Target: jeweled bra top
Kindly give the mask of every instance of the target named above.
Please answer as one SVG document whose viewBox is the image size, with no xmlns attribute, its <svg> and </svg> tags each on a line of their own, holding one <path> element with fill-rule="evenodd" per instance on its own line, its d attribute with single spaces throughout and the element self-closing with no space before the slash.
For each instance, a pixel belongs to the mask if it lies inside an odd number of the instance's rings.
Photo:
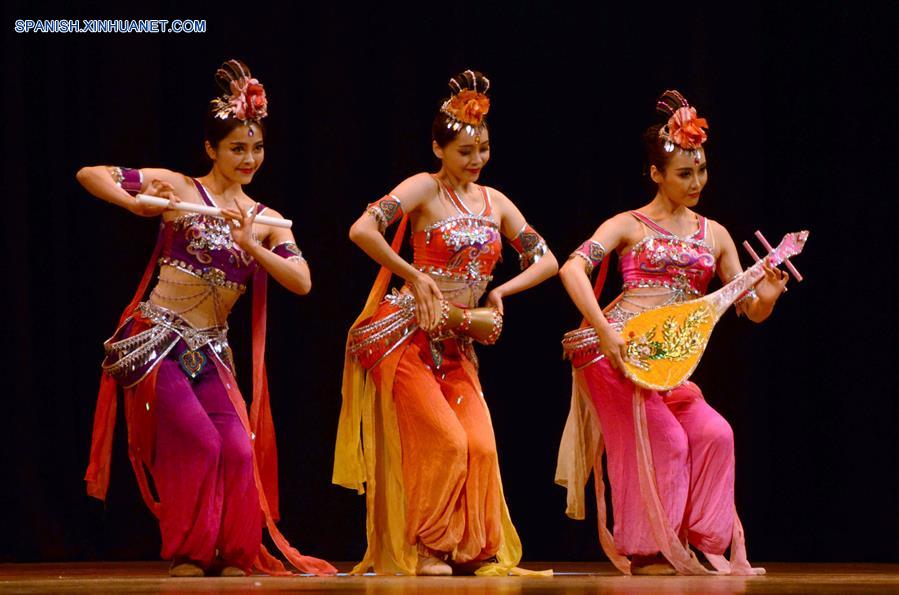
<svg viewBox="0 0 899 595">
<path fill-rule="evenodd" d="M 203 214 L 191 214 L 164 222 L 163 241 L 159 265 L 168 265 L 203 279 L 215 285 L 235 290 L 243 293 L 246 289 L 246 285 L 258 266 L 254 259 L 234 243 L 227 224 L 224 219 Z M 205 188 L 198 180 L 194 179 L 195 184 L 205 204 L 215 207 Z M 259 213 L 266 207 L 259 205 Z"/>
<path fill-rule="evenodd" d="M 634 288 L 649 287 L 660 287 L 683 292 L 690 298 L 704 295 L 716 269 L 715 255 L 706 240 L 708 233 L 708 220 L 699 215 L 698 230 L 683 238 L 668 231 L 638 211 L 630 211 L 632 215 L 654 234 L 644 237 L 627 253 L 620 257 L 619 266 L 624 282 L 624 291 Z"/>
<path fill-rule="evenodd" d="M 502 240 L 498 226 L 492 216 L 492 207 L 489 192 L 485 187 L 479 186 L 486 202 L 480 214 L 472 213 L 453 191 L 441 184 L 442 190 L 456 209 L 456 214 L 438 221 L 412 234 L 413 256 L 413 266 L 435 279 L 446 297 L 452 301 L 454 292 L 471 291 L 476 301 L 483 293 L 492 278 L 492 273 L 501 256 Z"/>
</svg>

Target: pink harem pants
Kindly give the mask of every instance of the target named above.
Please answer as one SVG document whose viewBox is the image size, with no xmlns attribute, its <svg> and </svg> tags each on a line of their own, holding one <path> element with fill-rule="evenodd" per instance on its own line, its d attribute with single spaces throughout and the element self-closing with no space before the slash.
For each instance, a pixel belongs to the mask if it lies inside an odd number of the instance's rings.
<svg viewBox="0 0 899 595">
<path fill-rule="evenodd" d="M 653 464 L 660 499 L 670 525 L 678 535 L 685 535 L 689 543 L 700 550 L 712 554 L 723 554 L 731 544 L 734 528 L 734 446 L 732 429 L 726 420 L 707 404 L 698 386 L 690 381 L 672 390 L 661 393 L 644 389 L 646 417 Z M 634 384 L 603 359 L 582 370 L 604 434 L 614 517 L 614 539 L 618 552 L 623 555 L 649 555 L 659 552 L 660 548 L 653 536 L 641 492 L 637 467 L 636 441 L 633 408 Z"/>
</svg>

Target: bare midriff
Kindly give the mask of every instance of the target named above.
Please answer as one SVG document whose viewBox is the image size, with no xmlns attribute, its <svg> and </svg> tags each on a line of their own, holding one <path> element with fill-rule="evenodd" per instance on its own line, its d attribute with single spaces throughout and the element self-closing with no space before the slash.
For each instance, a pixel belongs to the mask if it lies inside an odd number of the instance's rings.
<svg viewBox="0 0 899 595">
<path fill-rule="evenodd" d="M 150 294 L 149 301 L 153 304 L 176 313 L 196 329 L 225 325 L 229 314 L 242 292 L 224 287 L 168 265 L 161 265 L 158 280 Z"/>
<path fill-rule="evenodd" d="M 629 289 L 621 294 L 621 298 L 618 302 L 624 310 L 637 313 L 666 304 L 683 301 L 697 297 L 681 290 L 676 290 L 660 287 L 650 287 L 644 288 L 639 287 Z"/>
</svg>

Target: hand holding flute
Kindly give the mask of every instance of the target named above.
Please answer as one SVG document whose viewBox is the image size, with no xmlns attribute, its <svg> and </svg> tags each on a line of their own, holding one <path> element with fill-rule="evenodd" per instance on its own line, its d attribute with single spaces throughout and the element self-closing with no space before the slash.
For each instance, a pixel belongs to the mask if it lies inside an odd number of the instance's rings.
<svg viewBox="0 0 899 595">
<path fill-rule="evenodd" d="M 205 214 L 228 219 L 239 224 L 240 219 L 229 216 L 229 211 L 206 205 L 181 201 L 175 194 L 171 185 L 154 179 L 150 189 L 154 194 L 139 194 L 135 197 L 142 214 L 149 216 L 159 214 L 166 210 L 173 209 Z M 292 220 L 259 215 L 253 220 L 261 224 L 284 228 L 291 228 Z"/>
</svg>

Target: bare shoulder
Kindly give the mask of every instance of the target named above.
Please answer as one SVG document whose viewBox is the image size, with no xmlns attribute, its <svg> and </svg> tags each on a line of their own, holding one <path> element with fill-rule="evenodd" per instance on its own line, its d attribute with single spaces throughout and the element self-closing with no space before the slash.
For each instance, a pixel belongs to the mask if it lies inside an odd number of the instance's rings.
<svg viewBox="0 0 899 595">
<path fill-rule="evenodd" d="M 188 186 L 192 186 L 192 179 L 182 173 L 163 168 L 143 168 L 140 170 L 144 182 L 148 183 L 155 179 L 172 185 L 177 189 L 182 189 Z"/>
<path fill-rule="evenodd" d="M 493 211 L 499 214 L 503 219 L 505 216 L 514 217 L 521 212 L 511 199 L 498 189 L 486 185 L 482 186 L 486 191 L 492 204 Z"/>
<path fill-rule="evenodd" d="M 404 202 L 411 201 L 418 202 L 423 200 L 436 194 L 437 184 L 432 175 L 426 172 L 423 172 L 412 175 L 401 182 L 393 189 L 391 193 Z"/>
<path fill-rule="evenodd" d="M 516 237 L 524 228 L 527 223 L 527 218 L 508 196 L 502 192 L 494 188 L 486 186 L 482 186 L 489 197 L 494 220 L 498 222 L 504 235 L 509 238 Z"/>
<path fill-rule="evenodd" d="M 598 229 L 604 228 L 616 231 L 622 235 L 631 235 L 640 233 L 640 222 L 629 212 L 623 212 L 614 215 L 602 223 Z"/>
<path fill-rule="evenodd" d="M 643 236 L 643 232 L 638 221 L 628 212 L 617 214 L 602 222 L 593 234 L 592 239 L 600 243 L 609 250 L 626 250 L 638 242 Z"/>
<path fill-rule="evenodd" d="M 716 239 L 724 239 L 728 240 L 732 242 L 732 239 L 728 230 L 721 224 L 711 218 L 707 218 L 709 229 L 714 235 Z"/>
<path fill-rule="evenodd" d="M 257 223 L 254 225 L 259 225 L 264 232 L 262 235 L 264 242 L 272 248 L 277 244 L 294 241 L 293 233 L 290 229 Z M 283 219 L 286 218 L 277 210 L 263 205 L 265 209 L 259 212 L 268 217 Z"/>
<path fill-rule="evenodd" d="M 281 217 L 281 215 L 274 209 L 265 204 L 265 202 L 257 199 L 249 195 L 245 192 L 243 192 L 239 199 L 239 203 L 240 207 L 246 210 L 253 208 L 258 204 L 264 209 L 264 215 L 272 217 Z"/>
<path fill-rule="evenodd" d="M 515 206 L 513 201 L 503 192 L 491 186 L 483 186 L 487 192 L 494 205 L 499 205 L 501 208 L 511 206 Z"/>
<path fill-rule="evenodd" d="M 501 191 L 491 186 L 484 185 L 483 187 L 489 194 L 492 199 L 511 203 L 511 199 Z"/>
<path fill-rule="evenodd" d="M 278 218 L 284 218 L 280 212 L 273 208 L 263 205 L 265 207 L 264 212 L 266 216 Z"/>
<path fill-rule="evenodd" d="M 721 224 L 711 218 L 707 218 L 708 233 L 707 242 L 711 243 L 713 247 L 713 251 L 716 259 L 720 259 L 724 255 L 730 254 L 737 255 L 737 248 L 728 230 Z"/>
<path fill-rule="evenodd" d="M 146 191 L 150 188 L 154 181 L 163 182 L 170 185 L 174 189 L 174 193 L 178 198 L 187 203 L 202 204 L 203 201 L 194 183 L 194 179 L 182 173 L 164 168 L 141 168 L 142 184 L 142 190 Z"/>
</svg>

